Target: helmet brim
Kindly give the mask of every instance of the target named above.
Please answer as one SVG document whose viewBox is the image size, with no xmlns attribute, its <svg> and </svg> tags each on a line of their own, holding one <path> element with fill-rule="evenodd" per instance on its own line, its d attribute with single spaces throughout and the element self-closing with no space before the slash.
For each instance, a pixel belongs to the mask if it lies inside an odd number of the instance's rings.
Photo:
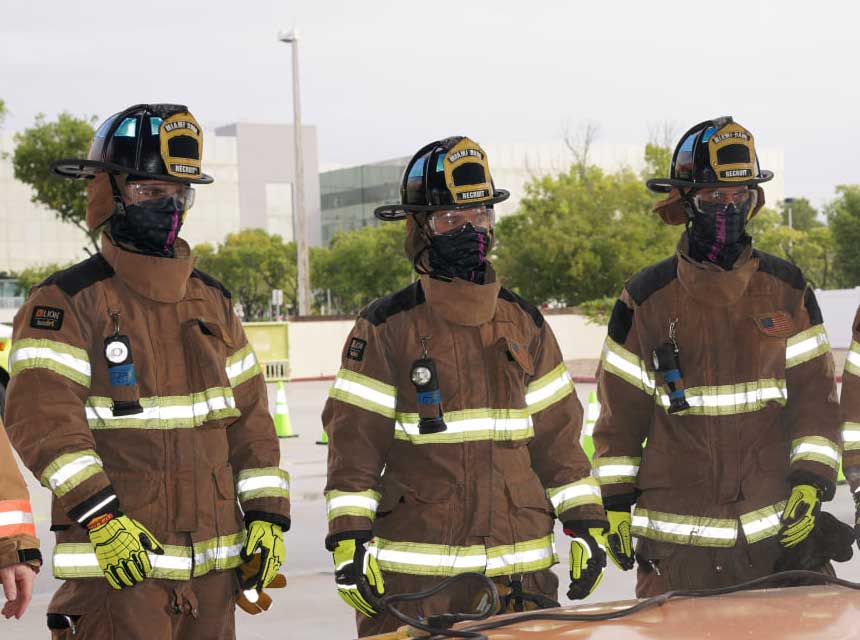
<svg viewBox="0 0 860 640">
<path fill-rule="evenodd" d="M 713 187 L 754 186 L 772 180 L 774 176 L 774 172 L 767 170 L 760 170 L 760 177 L 742 181 L 722 182 L 717 182 L 707 183 L 667 178 L 657 178 L 647 180 L 646 185 L 650 191 L 658 193 L 668 193 L 674 188 L 684 188 L 695 189 Z"/>
<path fill-rule="evenodd" d="M 443 210 L 462 209 L 466 209 L 483 205 L 488 207 L 506 200 L 510 197 L 510 192 L 504 189 L 495 189 L 492 199 L 478 202 L 458 204 L 434 205 L 419 205 L 399 204 L 385 205 L 378 207 L 374 210 L 374 216 L 378 219 L 384 221 L 391 221 L 402 220 L 411 214 L 424 213 Z"/>
<path fill-rule="evenodd" d="M 198 177 L 184 176 L 173 176 L 161 174 L 154 174 L 137 170 L 132 173 L 127 166 L 107 162 L 84 159 L 61 159 L 51 163 L 50 168 L 51 172 L 60 177 L 72 179 L 93 179 L 98 173 L 105 172 L 119 174 L 131 174 L 138 178 L 143 178 L 161 181 L 182 183 L 201 184 L 211 184 L 215 178 L 206 174 L 202 174 Z"/>
</svg>

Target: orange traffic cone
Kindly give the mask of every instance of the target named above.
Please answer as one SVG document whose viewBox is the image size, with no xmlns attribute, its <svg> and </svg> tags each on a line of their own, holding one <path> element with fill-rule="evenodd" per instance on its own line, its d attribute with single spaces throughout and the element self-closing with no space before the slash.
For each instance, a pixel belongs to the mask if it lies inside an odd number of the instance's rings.
<svg viewBox="0 0 860 640">
<path fill-rule="evenodd" d="M 274 421 L 277 434 L 279 438 L 288 438 L 299 437 L 293 431 L 289 415 L 285 391 L 283 381 L 278 381 L 277 393 L 276 397 Z"/>
</svg>

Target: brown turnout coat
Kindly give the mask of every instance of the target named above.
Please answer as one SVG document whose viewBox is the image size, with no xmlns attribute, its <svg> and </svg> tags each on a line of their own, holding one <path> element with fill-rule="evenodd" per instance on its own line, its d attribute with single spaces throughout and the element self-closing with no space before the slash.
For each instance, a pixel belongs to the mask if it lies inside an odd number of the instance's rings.
<svg viewBox="0 0 860 640">
<path fill-rule="evenodd" d="M 846 478 L 849 482 L 852 493 L 860 490 L 860 310 L 859 308 L 852 322 L 852 340 L 843 373 L 841 397 L 841 424 L 843 447 L 843 466 Z"/>
<path fill-rule="evenodd" d="M 0 569 L 27 560 L 38 566 L 35 553 L 39 548 L 39 542 L 37 538 L 29 496 L 25 482 L 20 473 L 2 421 L 0 421 Z"/>
<path fill-rule="evenodd" d="M 620 496 L 638 496 L 633 516 L 633 533 L 653 551 L 660 543 L 728 549 L 743 544 L 755 545 L 774 538 L 779 528 L 779 518 L 793 483 L 812 482 L 825 489 L 825 500 L 832 499 L 840 454 L 837 400 L 832 356 L 815 295 L 795 266 L 767 254 L 749 249 L 730 272 L 692 261 L 680 247 L 677 255 L 643 270 L 628 282 L 613 310 L 599 372 L 598 394 L 602 409 L 595 430 L 595 472 L 607 504 Z M 652 350 L 668 340 L 671 321 L 677 320 L 677 341 L 689 409 L 670 415 L 665 381 L 652 362 Z"/>
<path fill-rule="evenodd" d="M 514 575 L 543 570 L 557 562 L 552 533 L 554 516 L 565 522 L 605 519 L 597 486 L 579 442 L 582 410 L 552 331 L 537 310 L 495 282 L 479 285 L 458 279 L 448 282 L 423 276 L 409 287 L 371 304 L 360 315 L 344 347 L 342 364 L 322 416 L 330 440 L 326 493 L 330 549 L 339 538 L 355 535 L 374 538 L 369 547 L 383 571 L 404 575 L 445 576 L 472 570 L 493 576 Z M 416 388 L 409 377 L 414 362 L 422 356 L 421 336 L 426 338 L 428 356 L 436 362 L 446 432 L 420 435 Z"/>
<path fill-rule="evenodd" d="M 9 436 L 27 466 L 53 492 L 52 529 L 57 534 L 53 574 L 59 578 L 102 578 L 84 526 L 93 513 L 116 504 L 123 513 L 143 523 L 166 548 L 163 556 L 151 555 L 154 579 L 184 580 L 237 566 L 244 537 L 243 519 L 262 519 L 289 526 L 288 475 L 279 469 L 279 450 L 260 367 L 232 307 L 230 295 L 217 281 L 193 269 L 194 262 L 184 241 L 177 242 L 177 259 L 152 257 L 122 250 L 104 235 L 101 252 L 35 286 L 15 319 L 7 416 Z M 136 378 L 109 369 L 105 346 L 116 334 L 127 337 Z"/>
</svg>

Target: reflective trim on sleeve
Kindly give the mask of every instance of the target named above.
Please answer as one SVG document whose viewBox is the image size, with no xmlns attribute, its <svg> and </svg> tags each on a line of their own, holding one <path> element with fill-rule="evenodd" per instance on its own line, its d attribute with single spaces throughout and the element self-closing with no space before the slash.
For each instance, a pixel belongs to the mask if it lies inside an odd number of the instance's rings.
<svg viewBox="0 0 860 640">
<path fill-rule="evenodd" d="M 327 517 L 329 522 L 340 516 L 353 516 L 369 518 L 371 521 L 375 519 L 381 495 L 376 491 L 370 490 L 358 492 L 350 492 L 334 490 L 325 492 Z"/>
<path fill-rule="evenodd" d="M 459 546 L 391 541 L 376 537 L 368 546 L 368 553 L 376 557 L 381 570 L 389 572 L 444 577 L 467 572 L 478 572 L 489 576 L 512 575 L 543 570 L 558 562 L 553 535 L 551 534 L 543 538 L 506 545 L 487 547 L 483 545 Z"/>
<path fill-rule="evenodd" d="M 841 428 L 844 451 L 855 451 L 860 450 L 860 423 L 847 421 L 841 424 Z"/>
<path fill-rule="evenodd" d="M 239 501 L 243 504 L 247 501 L 262 498 L 289 498 L 289 474 L 277 467 L 268 467 L 242 470 L 236 477 L 236 490 Z"/>
<path fill-rule="evenodd" d="M 749 543 L 754 543 L 773 536 L 777 534 L 781 526 L 780 520 L 786 501 L 782 501 L 776 504 L 767 506 L 740 516 L 740 520 L 745 537 Z"/>
<path fill-rule="evenodd" d="M 596 480 L 590 476 L 579 481 L 558 487 L 550 488 L 545 491 L 556 513 L 561 514 L 570 509 L 588 504 L 602 505 L 602 500 L 600 488 Z"/>
<path fill-rule="evenodd" d="M 788 398 L 788 390 L 785 380 L 773 379 L 765 379 L 730 385 L 692 387 L 685 390 L 685 395 L 690 408 L 676 414 L 681 416 L 688 415 L 730 415 L 753 412 L 763 409 L 771 402 L 784 406 Z M 669 395 L 661 393 L 656 396 L 658 404 L 666 410 L 670 407 Z"/>
<path fill-rule="evenodd" d="M 410 413 L 396 413 L 395 439 L 408 441 L 416 445 L 447 443 L 458 443 L 482 440 L 509 441 L 529 439 L 534 436 L 533 422 L 528 409 L 469 409 L 447 412 L 443 416 L 447 429 L 440 433 L 421 435 L 419 429 L 419 415 Z"/>
<path fill-rule="evenodd" d="M 790 460 L 791 465 L 802 460 L 814 461 L 830 467 L 834 469 L 838 469 L 840 458 L 840 449 L 838 445 L 827 438 L 822 436 L 810 436 L 798 438 L 792 441 Z"/>
<path fill-rule="evenodd" d="M 234 388 L 261 373 L 261 370 L 255 353 L 250 343 L 236 352 L 227 359 L 225 370 L 232 388 Z"/>
<path fill-rule="evenodd" d="M 635 483 L 639 470 L 641 461 L 641 457 L 605 457 L 593 459 L 593 467 L 592 474 L 598 481 L 602 485 L 630 483 Z"/>
<path fill-rule="evenodd" d="M 16 499 L 14 500 L 0 500 L 0 539 L 15 536 L 23 535 L 36 536 L 36 532 L 30 501 L 25 499 Z"/>
<path fill-rule="evenodd" d="M 89 389 L 91 381 L 91 367 L 87 352 L 81 349 L 56 341 L 45 339 L 22 339 L 13 342 L 12 349 L 9 358 L 10 375 L 13 377 L 28 369 L 35 368 L 46 369 L 63 376 Z"/>
<path fill-rule="evenodd" d="M 601 358 L 603 367 L 606 371 L 621 378 L 637 388 L 650 395 L 654 392 L 656 385 L 654 377 L 647 369 L 643 360 L 607 336 Z"/>
<path fill-rule="evenodd" d="M 329 397 L 342 401 L 389 418 L 394 418 L 397 394 L 395 387 L 350 370 L 341 368 L 329 393 Z"/>
<path fill-rule="evenodd" d="M 845 373 L 849 373 L 860 377 L 860 343 L 852 339 L 852 340 L 845 364 L 844 371 Z"/>
<path fill-rule="evenodd" d="M 732 547 L 736 543 L 738 524 L 737 520 L 678 515 L 649 510 L 636 506 L 632 518 L 632 535 L 670 543 L 709 547 Z"/>
<path fill-rule="evenodd" d="M 51 462 L 43 471 L 41 478 L 42 485 L 50 488 L 57 497 L 62 497 L 93 476 L 101 472 L 103 468 L 102 461 L 96 452 L 90 449 L 61 455 Z"/>
<path fill-rule="evenodd" d="M 239 566 L 242 562 L 241 555 L 244 539 L 244 532 L 193 543 L 193 546 L 164 545 L 165 555 L 148 554 L 153 569 L 148 578 L 175 580 L 189 580 L 193 577 L 199 577 L 213 571 L 228 570 Z M 55 546 L 53 554 L 53 576 L 59 579 L 104 578 L 103 573 L 90 543 L 60 543 Z"/>
<path fill-rule="evenodd" d="M 90 396 L 86 402 L 86 416 L 91 430 L 118 429 L 154 429 L 165 430 L 198 427 L 210 421 L 228 418 L 238 417 L 242 414 L 236 407 L 232 389 L 228 387 L 217 387 L 185 396 L 173 396 L 140 398 L 139 402 L 144 411 L 137 414 L 121 416 L 113 416 L 113 401 L 110 397 Z"/>
<path fill-rule="evenodd" d="M 786 369 L 799 365 L 826 353 L 830 352 L 830 346 L 824 325 L 820 324 L 809 328 L 789 338 L 786 344 Z"/>
<path fill-rule="evenodd" d="M 527 385 L 525 398 L 528 409 L 533 414 L 543 410 L 574 392 L 574 382 L 563 362 L 546 374 Z"/>
</svg>

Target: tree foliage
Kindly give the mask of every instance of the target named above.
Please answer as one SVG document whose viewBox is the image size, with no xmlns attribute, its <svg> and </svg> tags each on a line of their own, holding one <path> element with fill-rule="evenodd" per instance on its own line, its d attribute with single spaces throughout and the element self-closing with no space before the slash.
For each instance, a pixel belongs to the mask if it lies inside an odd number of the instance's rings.
<svg viewBox="0 0 860 640">
<path fill-rule="evenodd" d="M 792 228 L 801 231 L 808 231 L 815 228 L 823 227 L 824 223 L 817 218 L 818 212 L 806 198 L 795 198 L 790 206 L 792 221 Z M 777 209 L 780 214 L 782 224 L 788 226 L 789 220 L 789 205 L 784 201 L 780 201 L 777 205 Z"/>
<path fill-rule="evenodd" d="M 284 293 L 285 312 L 295 311 L 297 307 L 296 292 L 297 287 L 296 246 L 294 242 L 284 243 L 280 235 L 271 235 L 260 229 L 250 229 L 228 235 L 224 242 L 216 247 L 206 243 L 194 246 L 193 253 L 198 259 L 197 268 L 222 282 L 232 293 L 235 300 L 241 304 L 246 321 L 269 318 L 272 289 L 281 289 Z"/>
<path fill-rule="evenodd" d="M 537 178 L 530 184 L 517 212 L 501 220 L 497 226 L 496 268 L 506 284 L 534 303 L 555 303 L 568 306 L 580 305 L 586 301 L 618 295 L 626 279 L 640 269 L 673 253 L 679 233 L 679 229 L 666 226 L 652 210 L 656 198 L 647 190 L 640 176 L 627 168 L 608 174 L 597 167 L 573 165 L 568 172 L 555 177 Z M 659 173 L 667 159 L 656 147 L 651 149 L 646 172 Z"/>
<path fill-rule="evenodd" d="M 63 111 L 55 121 L 46 121 L 44 114 L 37 115 L 34 126 L 15 135 L 16 148 L 11 156 L 15 178 L 31 186 L 33 190 L 32 202 L 47 207 L 61 220 L 73 225 L 87 234 L 94 249 L 98 252 L 98 234 L 89 230 L 85 222 L 87 204 L 85 181 L 60 178 L 50 172 L 49 167 L 52 161 L 63 158 L 79 158 L 86 157 L 94 132 L 95 117 L 84 120 Z"/>
<path fill-rule="evenodd" d="M 826 208 L 826 213 L 832 233 L 835 246 L 836 262 L 838 285 L 844 287 L 853 287 L 860 286 L 860 242 L 860 185 L 843 185 L 836 188 L 837 196 Z"/>
<path fill-rule="evenodd" d="M 0 98 L 0 128 L 3 124 L 8 111 L 4 100 Z"/>
<path fill-rule="evenodd" d="M 342 313 L 354 314 L 374 299 L 391 293 L 409 284 L 412 278 L 412 266 L 404 254 L 405 224 L 390 222 L 376 226 L 368 226 L 357 230 L 337 233 L 328 248 L 318 249 L 311 255 L 313 287 L 318 290 L 320 302 L 325 301 L 327 291 L 331 293 L 332 307 Z"/>
</svg>

